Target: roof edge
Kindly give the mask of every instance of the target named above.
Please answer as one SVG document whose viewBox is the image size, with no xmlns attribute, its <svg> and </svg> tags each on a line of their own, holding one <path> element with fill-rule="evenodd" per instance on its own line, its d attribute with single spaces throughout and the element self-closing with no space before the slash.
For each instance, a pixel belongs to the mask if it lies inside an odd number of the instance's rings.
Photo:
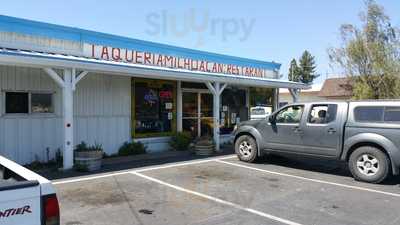
<svg viewBox="0 0 400 225">
<path fill-rule="evenodd" d="M 241 85 L 260 86 L 265 86 L 272 85 L 276 87 L 293 88 L 307 89 L 308 85 L 300 83 L 269 78 L 264 78 L 241 76 L 232 76 L 225 74 L 217 74 L 206 72 L 183 70 L 184 69 L 163 68 L 155 67 L 155 66 L 131 64 L 93 59 L 90 59 L 79 57 L 41 53 L 26 52 L 5 50 L 0 50 L 0 64 L 10 64 L 22 66 L 37 67 L 41 68 L 45 67 L 62 68 L 73 68 L 91 71 L 95 71 L 109 73 L 128 74 L 136 76 L 145 71 L 147 79 L 151 75 L 155 75 L 154 72 L 159 72 L 163 74 L 163 79 L 190 80 L 199 82 L 204 82 L 205 80 L 236 84 Z"/>
<path fill-rule="evenodd" d="M 183 57 L 222 63 L 256 67 L 272 70 L 279 70 L 282 65 L 278 63 L 258 60 L 210 52 L 169 45 L 165 44 L 147 41 L 100 32 L 49 23 L 2 15 L 0 15 L 0 30 L 2 31 L 19 33 L 67 40 L 109 46 L 153 52 L 167 55 Z"/>
</svg>

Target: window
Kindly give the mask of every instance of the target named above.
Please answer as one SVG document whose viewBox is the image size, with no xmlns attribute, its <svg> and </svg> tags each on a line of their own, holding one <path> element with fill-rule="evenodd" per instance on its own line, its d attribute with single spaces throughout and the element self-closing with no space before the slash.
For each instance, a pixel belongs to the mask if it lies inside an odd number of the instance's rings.
<svg viewBox="0 0 400 225">
<path fill-rule="evenodd" d="M 5 113 L 12 114 L 18 114 L 41 113 L 52 113 L 54 112 L 52 100 L 53 96 L 51 93 L 41 93 L 19 92 L 5 92 Z"/>
<path fill-rule="evenodd" d="M 274 108 L 275 104 L 275 89 L 269 88 L 250 88 L 250 107 L 264 106 L 264 107 L 268 106 Z"/>
<path fill-rule="evenodd" d="M 276 123 L 298 123 L 300 122 L 303 110 L 304 107 L 301 105 L 297 105 L 293 106 L 290 106 L 285 108 L 278 112 L 278 113 L 276 116 Z"/>
<path fill-rule="evenodd" d="M 25 92 L 6 92 L 5 97 L 6 104 L 5 111 L 7 113 L 18 113 L 25 114 L 29 113 L 29 94 Z"/>
<path fill-rule="evenodd" d="M 266 112 L 264 108 L 258 107 L 259 108 L 255 108 L 251 109 L 251 115 L 265 115 Z"/>
<path fill-rule="evenodd" d="M 324 124 L 329 123 L 335 120 L 336 119 L 337 109 L 337 105 L 335 104 L 330 104 L 328 105 L 313 105 L 309 116 L 308 121 L 309 123 L 318 124 Z"/>
<path fill-rule="evenodd" d="M 174 90 L 174 83 L 170 82 L 155 80 L 135 79 L 134 82 L 134 122 L 134 136 L 138 137 L 159 136 L 163 133 L 167 134 L 173 131 L 173 113 L 175 109 L 174 102 L 175 97 Z"/>
<path fill-rule="evenodd" d="M 354 110 L 354 117 L 356 121 L 361 122 L 383 122 L 384 108 L 383 106 L 363 106 L 361 107 L 356 107 Z"/>
<path fill-rule="evenodd" d="M 31 112 L 34 113 L 53 113 L 54 111 L 52 105 L 52 94 L 44 93 L 32 93 L 31 96 Z"/>
<path fill-rule="evenodd" d="M 221 119 L 220 134 L 228 134 L 232 132 L 235 126 L 239 122 L 248 120 L 248 109 L 246 105 L 246 92 L 245 90 L 226 88 L 223 92 L 221 97 L 220 117 Z"/>
<path fill-rule="evenodd" d="M 389 122 L 400 122 L 400 107 L 385 107 L 384 121 Z"/>
</svg>

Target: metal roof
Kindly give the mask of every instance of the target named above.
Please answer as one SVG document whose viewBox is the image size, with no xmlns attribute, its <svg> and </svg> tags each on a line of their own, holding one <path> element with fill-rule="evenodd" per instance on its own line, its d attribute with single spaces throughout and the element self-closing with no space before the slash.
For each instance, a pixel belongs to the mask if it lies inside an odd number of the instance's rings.
<svg viewBox="0 0 400 225">
<path fill-rule="evenodd" d="M 35 21 L 7 16 L 0 15 L 0 31 L 7 32 L 13 32 L 21 34 L 72 41 L 80 43 L 84 43 L 115 47 L 119 48 L 134 49 L 139 51 L 148 52 L 184 58 L 189 58 L 197 60 L 204 60 L 212 62 L 228 64 L 273 70 L 279 70 L 281 65 L 278 63 L 251 59 L 214 53 L 180 47 L 158 43 L 136 39 L 98 32 L 72 27 L 63 26 L 59 25 Z"/>
<path fill-rule="evenodd" d="M 16 50 L 4 49 L 0 49 L 0 64 L 7 65 L 14 65 L 30 67 L 47 68 L 73 68 L 90 72 L 105 73 L 112 75 L 121 75 L 134 77 L 138 77 L 158 79 L 177 80 L 196 82 L 203 82 L 207 81 L 254 87 L 271 87 L 307 89 L 309 86 L 302 83 L 287 81 L 276 79 L 242 76 L 204 72 L 181 69 L 166 68 L 146 65 L 132 64 L 122 62 L 118 62 L 65 55 Z"/>
</svg>

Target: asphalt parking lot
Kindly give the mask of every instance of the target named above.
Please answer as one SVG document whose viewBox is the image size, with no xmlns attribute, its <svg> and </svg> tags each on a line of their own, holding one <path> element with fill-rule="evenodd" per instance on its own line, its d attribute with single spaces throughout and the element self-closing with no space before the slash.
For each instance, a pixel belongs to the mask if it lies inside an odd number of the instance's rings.
<svg viewBox="0 0 400 225">
<path fill-rule="evenodd" d="M 179 162 L 96 175 L 54 181 L 60 202 L 62 224 L 74 225 L 79 224 L 161 224 L 193 224 L 197 225 L 210 224 L 276 224 L 331 225 L 370 224 L 395 225 L 400 224 L 400 182 L 398 177 L 392 178 L 386 183 L 378 185 L 362 183 L 352 180 L 344 165 L 323 161 L 301 160 L 279 157 L 272 157 L 255 164 L 241 163 L 234 155 Z"/>
</svg>

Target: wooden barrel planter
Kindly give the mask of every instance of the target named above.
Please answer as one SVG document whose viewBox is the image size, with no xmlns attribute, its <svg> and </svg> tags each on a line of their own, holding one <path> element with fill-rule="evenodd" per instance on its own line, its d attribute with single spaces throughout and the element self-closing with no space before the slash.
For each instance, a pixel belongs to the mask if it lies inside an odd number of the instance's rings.
<svg viewBox="0 0 400 225">
<path fill-rule="evenodd" d="M 195 147 L 195 154 L 197 155 L 206 156 L 213 155 L 215 147 L 215 146 L 212 140 L 210 139 L 201 139 L 195 142 L 195 144 L 194 149 Z"/>
<path fill-rule="evenodd" d="M 95 171 L 100 169 L 102 165 L 103 152 L 104 151 L 100 150 L 95 151 L 91 150 L 92 151 L 79 151 L 75 152 L 75 158 L 74 156 L 75 162 L 75 166 L 77 170 L 88 171 Z"/>
</svg>

